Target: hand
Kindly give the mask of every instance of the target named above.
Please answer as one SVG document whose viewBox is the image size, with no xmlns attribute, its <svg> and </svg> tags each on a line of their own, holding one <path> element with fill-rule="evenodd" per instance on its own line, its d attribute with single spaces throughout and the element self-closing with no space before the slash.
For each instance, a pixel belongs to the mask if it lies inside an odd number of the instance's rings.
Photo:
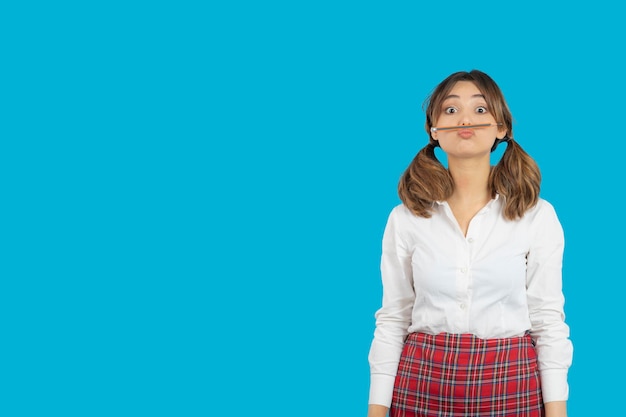
<svg viewBox="0 0 626 417">
<path fill-rule="evenodd" d="M 556 401 L 552 402 L 545 403 L 545 417 L 567 417 L 566 402 L 564 401 Z"/>
<path fill-rule="evenodd" d="M 368 417 L 386 417 L 387 415 L 388 409 L 389 408 L 384 406 L 375 404 L 370 404 L 368 408 Z"/>
</svg>

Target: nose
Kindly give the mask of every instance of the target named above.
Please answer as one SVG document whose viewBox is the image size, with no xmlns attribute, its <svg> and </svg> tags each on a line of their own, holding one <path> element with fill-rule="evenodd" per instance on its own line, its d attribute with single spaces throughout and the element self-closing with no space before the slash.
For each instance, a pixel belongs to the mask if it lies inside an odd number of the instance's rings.
<svg viewBox="0 0 626 417">
<path fill-rule="evenodd" d="M 472 123 L 472 113 L 468 111 L 462 111 L 460 114 L 459 120 L 459 124 L 462 125 L 471 125 Z"/>
</svg>

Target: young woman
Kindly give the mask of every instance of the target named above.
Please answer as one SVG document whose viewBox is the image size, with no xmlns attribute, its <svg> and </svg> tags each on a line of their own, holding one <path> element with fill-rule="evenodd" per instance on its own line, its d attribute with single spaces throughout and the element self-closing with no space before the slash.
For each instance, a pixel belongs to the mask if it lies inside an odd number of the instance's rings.
<svg viewBox="0 0 626 417">
<path fill-rule="evenodd" d="M 421 416 L 566 417 L 567 377 L 573 350 L 564 316 L 561 267 L 564 244 L 563 230 L 552 205 L 539 196 L 541 176 L 536 163 L 513 139 L 512 115 L 498 85 L 484 72 L 474 71 L 452 73 L 436 87 L 427 101 L 426 126 L 430 139 L 403 174 L 398 187 L 402 203 L 391 211 L 383 236 L 381 270 L 383 289 L 382 307 L 376 312 L 376 326 L 369 356 L 371 375 L 368 417 L 416 417 Z M 499 163 L 493 168 L 490 163 L 490 154 L 500 142 L 506 142 L 506 149 Z M 437 160 L 434 150 L 439 146 L 447 155 L 448 169 Z"/>
</svg>

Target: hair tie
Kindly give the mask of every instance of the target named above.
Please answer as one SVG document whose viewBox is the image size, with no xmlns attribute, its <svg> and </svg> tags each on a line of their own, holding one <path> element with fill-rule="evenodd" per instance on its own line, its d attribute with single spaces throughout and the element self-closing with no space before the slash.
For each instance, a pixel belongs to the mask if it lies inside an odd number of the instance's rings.
<svg viewBox="0 0 626 417">
<path fill-rule="evenodd" d="M 512 139 L 507 136 L 509 135 L 505 135 L 505 137 L 501 139 L 497 138 L 496 139 L 491 149 L 491 152 L 495 151 L 495 150 L 500 143 L 512 141 L 510 140 Z"/>
</svg>

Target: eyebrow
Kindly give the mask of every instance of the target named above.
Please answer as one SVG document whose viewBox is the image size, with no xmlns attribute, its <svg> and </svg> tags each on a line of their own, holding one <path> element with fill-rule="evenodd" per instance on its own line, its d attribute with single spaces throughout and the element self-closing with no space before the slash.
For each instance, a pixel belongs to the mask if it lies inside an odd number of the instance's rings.
<svg viewBox="0 0 626 417">
<path fill-rule="evenodd" d="M 449 95 L 444 98 L 444 100 L 446 100 L 452 98 L 459 98 L 460 100 L 460 96 L 456 95 Z M 484 95 L 482 94 L 475 94 L 470 97 L 475 98 L 481 98 L 485 99 Z"/>
</svg>

